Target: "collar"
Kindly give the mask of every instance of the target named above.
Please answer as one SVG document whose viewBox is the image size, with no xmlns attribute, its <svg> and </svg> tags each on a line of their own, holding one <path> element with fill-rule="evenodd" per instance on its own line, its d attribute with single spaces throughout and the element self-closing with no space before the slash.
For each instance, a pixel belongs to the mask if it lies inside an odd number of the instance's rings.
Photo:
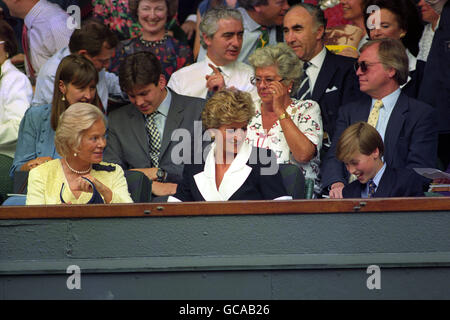
<svg viewBox="0 0 450 320">
<path fill-rule="evenodd" d="M 400 95 L 401 91 L 401 89 L 399 88 L 387 96 L 386 96 L 381 99 L 383 103 L 384 109 L 390 112 L 394 107 Z M 377 100 L 377 99 L 372 98 L 372 102 L 371 106 L 372 108 Z"/>
<path fill-rule="evenodd" d="M 377 188 L 379 187 L 380 181 L 383 175 L 386 168 L 386 163 L 384 163 L 382 167 L 376 174 L 373 179 L 372 179 L 375 184 L 376 184 Z"/>
<path fill-rule="evenodd" d="M 406 53 L 408 58 L 409 64 L 409 70 L 410 72 L 415 70 L 416 68 L 417 58 L 407 49 L 406 48 Z M 410 80 L 410 77 L 409 78 Z"/>
<path fill-rule="evenodd" d="M 47 1 L 45 0 L 41 0 L 37 2 L 33 7 L 27 14 L 24 19 L 24 23 L 29 30 L 32 26 L 34 21 L 39 15 L 44 8 L 44 7 L 47 3 Z"/>
<path fill-rule="evenodd" d="M 160 113 L 166 117 L 168 116 L 168 114 L 171 102 L 172 96 L 170 90 L 169 91 L 166 87 L 165 89 L 167 93 L 165 98 L 161 103 L 157 110 Z"/>
<path fill-rule="evenodd" d="M 315 67 L 316 68 L 321 69 L 321 68 L 326 56 L 326 48 L 323 46 L 322 50 L 314 57 L 309 61 L 311 65 Z"/>
<path fill-rule="evenodd" d="M 237 8 L 238 12 L 239 10 L 241 14 L 243 19 L 243 25 L 244 29 L 248 29 L 251 33 L 252 32 L 257 30 L 262 26 L 259 24 L 250 17 L 247 12 L 248 11 L 243 8 Z"/>
<path fill-rule="evenodd" d="M 236 62 L 237 61 L 234 61 L 222 66 L 218 66 L 213 62 L 210 59 L 206 53 L 206 55 L 204 61 L 207 68 L 209 68 L 211 71 L 212 73 L 212 69 L 208 66 L 208 64 L 212 64 L 213 65 L 217 68 L 219 68 L 222 74 L 223 75 L 229 78 L 235 68 Z"/>
</svg>

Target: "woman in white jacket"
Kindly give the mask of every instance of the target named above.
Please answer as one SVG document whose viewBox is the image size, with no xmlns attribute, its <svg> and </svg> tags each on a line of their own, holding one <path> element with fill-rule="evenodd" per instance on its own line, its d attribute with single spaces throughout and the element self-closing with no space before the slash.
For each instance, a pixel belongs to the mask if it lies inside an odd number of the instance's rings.
<svg viewBox="0 0 450 320">
<path fill-rule="evenodd" d="M 13 158 L 16 146 L 20 122 L 25 112 L 30 105 L 33 93 L 31 84 L 27 76 L 15 67 L 11 62 L 9 58 L 13 56 L 17 53 L 17 44 L 14 36 L 14 32 L 7 22 L 0 20 L 0 63 L 1 67 L 0 80 L 0 153 Z"/>
</svg>

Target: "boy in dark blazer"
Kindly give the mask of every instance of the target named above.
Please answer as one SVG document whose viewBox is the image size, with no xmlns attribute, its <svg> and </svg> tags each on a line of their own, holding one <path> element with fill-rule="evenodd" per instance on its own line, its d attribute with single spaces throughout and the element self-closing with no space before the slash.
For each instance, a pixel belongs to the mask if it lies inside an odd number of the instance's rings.
<svg viewBox="0 0 450 320">
<path fill-rule="evenodd" d="M 336 150 L 336 157 L 345 164 L 349 173 L 354 174 L 357 179 L 345 187 L 342 193 L 344 198 L 361 198 L 384 197 L 411 197 L 424 196 L 422 179 L 413 170 L 404 168 L 390 168 L 383 161 L 384 144 L 380 135 L 374 127 L 365 122 L 357 122 L 346 129 L 341 136 L 338 142 Z"/>
</svg>

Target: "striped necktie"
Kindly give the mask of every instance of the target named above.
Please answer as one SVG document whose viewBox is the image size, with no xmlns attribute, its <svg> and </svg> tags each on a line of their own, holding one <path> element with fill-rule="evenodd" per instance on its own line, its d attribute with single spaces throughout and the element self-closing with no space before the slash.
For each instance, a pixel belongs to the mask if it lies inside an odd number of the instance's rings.
<svg viewBox="0 0 450 320">
<path fill-rule="evenodd" d="M 369 179 L 368 186 L 368 198 L 373 198 L 375 194 L 377 186 L 372 179 L 370 181 Z"/>
<path fill-rule="evenodd" d="M 300 100 L 304 100 L 311 99 L 310 87 L 309 78 L 306 72 L 306 71 L 309 67 L 312 64 L 309 62 L 304 62 L 303 67 L 303 74 L 301 78 L 300 79 L 300 85 L 296 95 L 295 96 L 296 99 Z"/>
<path fill-rule="evenodd" d="M 159 163 L 159 158 L 161 146 L 161 136 L 155 122 L 155 116 L 159 113 L 156 111 L 151 114 L 145 116 L 146 122 L 146 126 L 149 143 L 149 147 L 150 153 L 149 155 L 152 162 L 153 167 L 158 167 Z"/>
<path fill-rule="evenodd" d="M 383 103 L 381 100 L 377 100 L 374 105 L 369 115 L 367 123 L 369 124 L 375 128 L 376 128 L 377 123 L 379 118 L 380 109 L 383 107 Z"/>
</svg>

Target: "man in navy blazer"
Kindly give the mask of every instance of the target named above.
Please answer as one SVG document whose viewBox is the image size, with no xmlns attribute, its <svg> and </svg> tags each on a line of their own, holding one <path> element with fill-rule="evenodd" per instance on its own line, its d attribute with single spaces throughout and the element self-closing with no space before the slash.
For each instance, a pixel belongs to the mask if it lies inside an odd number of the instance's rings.
<svg viewBox="0 0 450 320">
<path fill-rule="evenodd" d="M 119 79 L 122 90 L 127 93 L 131 103 L 116 110 L 109 115 L 107 137 L 107 144 L 104 155 L 105 161 L 119 164 L 125 170 L 133 169 L 143 173 L 152 181 L 152 193 L 156 196 L 167 196 L 175 193 L 177 185 L 181 180 L 184 165 L 179 163 L 181 159 L 174 159 L 172 153 L 178 156 L 176 151 L 179 146 L 178 141 L 171 141 L 176 129 L 182 138 L 181 142 L 185 143 L 185 138 L 195 138 L 195 120 L 199 125 L 199 130 L 201 134 L 201 113 L 205 104 L 205 99 L 183 96 L 178 94 L 165 87 L 166 82 L 158 59 L 152 52 L 139 52 L 126 57 L 119 70 Z M 154 140 L 155 135 L 159 137 L 159 142 Z M 185 137 L 183 133 L 189 133 L 189 137 Z M 182 149 L 183 153 L 189 151 Z M 193 144 L 193 140 L 187 144 Z"/>
<path fill-rule="evenodd" d="M 360 121 L 368 121 L 377 99 L 383 103 L 378 112 L 379 114 L 375 127 L 382 137 L 385 145 L 384 161 L 390 168 L 397 168 L 436 167 L 437 151 L 437 131 L 435 110 L 430 106 L 417 100 L 410 98 L 400 90 L 400 85 L 406 81 L 408 73 L 408 60 L 403 45 L 398 40 L 388 39 L 371 40 L 361 48 L 361 54 L 358 60 L 357 74 L 360 82 L 360 90 L 370 95 L 358 101 L 344 106 L 340 110 L 336 126 L 336 137 L 339 138 L 344 130 L 353 123 Z M 342 163 L 337 160 L 335 154 L 336 144 L 334 141 L 321 167 L 322 177 L 322 186 L 329 189 L 331 198 L 342 198 L 342 190 L 348 181 L 348 173 Z"/>
<path fill-rule="evenodd" d="M 364 95 L 359 89 L 358 82 L 354 69 L 354 64 L 356 59 L 333 54 L 324 47 L 323 38 L 325 32 L 326 22 L 323 11 L 316 6 L 304 3 L 300 3 L 293 6 L 289 9 L 284 18 L 283 30 L 286 43 L 294 50 L 298 58 L 309 65 L 305 71 L 308 77 L 309 93 L 305 95 L 301 88 L 295 95 L 295 98 L 304 100 L 309 99 L 316 101 L 320 105 L 324 130 L 327 134 L 324 137 L 328 136 L 332 141 L 335 133 L 335 123 L 339 112 L 340 106 L 357 100 Z"/>
<path fill-rule="evenodd" d="M 447 1 L 444 7 L 442 8 L 444 1 L 430 1 L 430 5 L 435 5 L 440 14 L 440 18 L 438 26 L 435 31 L 430 51 L 425 65 L 424 76 L 419 90 L 418 99 L 431 105 L 437 110 L 438 120 L 439 144 L 438 155 L 442 162 L 443 170 L 448 167 L 450 160 L 450 1 Z"/>
</svg>

